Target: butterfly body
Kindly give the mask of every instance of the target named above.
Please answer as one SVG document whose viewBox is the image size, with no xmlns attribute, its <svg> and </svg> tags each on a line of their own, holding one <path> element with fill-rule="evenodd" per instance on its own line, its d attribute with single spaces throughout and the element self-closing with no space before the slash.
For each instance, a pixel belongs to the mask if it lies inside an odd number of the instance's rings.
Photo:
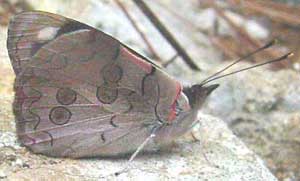
<svg viewBox="0 0 300 181">
<path fill-rule="evenodd" d="M 215 87 L 205 87 L 201 86 L 188 88 L 183 90 L 181 84 L 164 72 L 156 65 L 117 40 L 110 36 L 85 24 L 55 14 L 34 11 L 21 13 L 15 16 L 10 23 L 9 27 L 7 44 L 10 57 L 16 75 L 15 86 L 15 98 L 13 106 L 14 112 L 16 118 L 17 134 L 21 143 L 35 152 L 57 157 L 72 157 L 113 156 L 134 152 L 143 142 L 147 137 L 155 131 L 155 137 L 142 149 L 146 151 L 153 151 L 170 142 L 188 131 L 196 120 L 197 113 L 205 99 Z"/>
</svg>

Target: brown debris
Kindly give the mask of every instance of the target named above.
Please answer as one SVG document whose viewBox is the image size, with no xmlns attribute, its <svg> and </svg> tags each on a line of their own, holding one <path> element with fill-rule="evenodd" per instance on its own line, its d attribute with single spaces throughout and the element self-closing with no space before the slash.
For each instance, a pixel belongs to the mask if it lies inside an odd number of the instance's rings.
<svg viewBox="0 0 300 181">
<path fill-rule="evenodd" d="M 154 59 L 159 62 L 163 62 L 162 61 L 158 54 L 155 50 L 146 36 L 139 27 L 137 23 L 134 19 L 129 13 L 127 9 L 123 3 L 119 0 L 115 0 L 116 3 L 124 13 L 126 17 L 127 17 L 131 24 L 136 30 L 137 32 L 143 40 L 146 45 L 148 49 L 151 53 L 152 54 Z"/>
<path fill-rule="evenodd" d="M 27 10 L 32 10 L 33 8 L 24 0 L 19 0 L 12 2 L 8 0 L 0 0 L 0 25 L 5 26 L 7 25 L 11 16 L 19 12 L 21 12 Z"/>
<path fill-rule="evenodd" d="M 156 15 L 148 6 L 143 0 L 133 0 L 134 2 L 149 19 L 170 44 L 177 52 L 178 54 L 185 62 L 191 69 L 196 70 L 200 70 L 200 68 L 196 65 L 192 59 L 180 44 L 174 37 L 167 28 L 158 18 Z"/>
</svg>

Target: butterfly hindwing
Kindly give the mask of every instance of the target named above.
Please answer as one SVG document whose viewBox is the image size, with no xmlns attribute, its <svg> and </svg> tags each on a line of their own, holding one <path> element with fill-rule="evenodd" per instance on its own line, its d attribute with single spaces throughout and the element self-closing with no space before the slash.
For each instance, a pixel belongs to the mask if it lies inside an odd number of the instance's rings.
<svg viewBox="0 0 300 181">
<path fill-rule="evenodd" d="M 30 148 L 35 152 L 56 156 L 64 156 L 77 157 L 103 155 L 112 155 L 134 151 L 138 145 L 142 143 L 144 138 L 150 135 L 150 130 L 161 121 L 171 121 L 174 117 L 174 109 L 175 101 L 182 90 L 180 84 L 168 76 L 150 62 L 137 55 L 117 40 L 102 32 L 81 23 L 53 14 L 41 12 L 25 12 L 17 15 L 10 24 L 8 38 L 8 51 L 16 74 L 14 110 L 16 118 L 17 133 L 22 143 Z M 128 141 L 129 137 L 140 135 L 131 146 L 121 141 Z M 119 147 L 114 144 L 118 143 Z"/>
</svg>

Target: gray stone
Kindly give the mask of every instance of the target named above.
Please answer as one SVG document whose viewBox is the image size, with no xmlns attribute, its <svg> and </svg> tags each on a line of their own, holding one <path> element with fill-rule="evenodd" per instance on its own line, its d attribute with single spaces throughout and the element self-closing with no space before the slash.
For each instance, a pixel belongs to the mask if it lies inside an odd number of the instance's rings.
<svg viewBox="0 0 300 181">
<path fill-rule="evenodd" d="M 232 133 L 221 120 L 204 114 L 199 114 L 199 122 L 192 131 L 193 135 L 201 141 L 196 140 L 189 134 L 157 153 L 139 155 L 132 163 L 129 170 L 124 172 L 117 177 L 113 174 L 125 168 L 127 163 L 126 159 L 102 159 L 98 158 L 88 159 L 79 159 L 75 160 L 59 158 L 51 158 L 40 155 L 33 154 L 23 147 L 19 147 L 12 149 L 8 146 L 0 147 L 0 158 L 4 159 L 0 167 L 4 177 L 10 180 L 30 180 L 34 174 L 34 180 L 41 180 L 45 178 L 49 180 L 105 180 L 110 179 L 115 180 L 142 180 L 144 177 L 152 180 L 252 180 L 276 180 L 276 178 L 270 173 L 261 160 L 236 137 Z M 11 146 L 17 141 L 15 135 L 5 131 L 2 135 L 7 135 Z M 0 144 L 7 145 L 7 141 L 1 139 Z M 8 159 L 9 154 L 13 159 Z"/>
<path fill-rule="evenodd" d="M 4 76 L 0 76 L 1 85 L 4 85 L 5 91 L 1 88 L 0 121 L 0 178 L 5 178 L 9 180 L 97 180 L 101 179 L 124 180 L 128 179 L 139 180 L 146 178 L 153 180 L 233 180 L 277 180 L 264 165 L 263 161 L 259 158 L 228 130 L 223 121 L 206 115 L 201 114 L 199 123 L 193 130 L 193 135 L 201 141 L 195 141 L 189 134 L 178 140 L 172 145 L 155 154 L 139 155 L 132 164 L 130 170 L 116 177 L 111 174 L 121 170 L 126 167 L 127 159 L 102 159 L 98 158 L 74 160 L 70 159 L 52 158 L 34 154 L 18 144 L 15 137 L 14 120 L 11 112 L 13 75 L 10 68 L 0 66 L 0 71 Z M 281 84 L 275 84 L 273 74 L 263 68 L 259 74 L 240 74 L 224 81 L 218 82 L 226 82 L 212 95 L 203 111 L 220 117 L 228 122 L 237 134 L 241 136 L 250 145 L 254 149 L 263 156 L 271 154 L 273 160 L 276 154 L 272 151 L 277 145 L 268 145 L 270 130 L 280 131 L 280 135 L 271 138 L 292 140 L 291 144 L 299 142 L 298 131 L 295 126 L 300 118 L 293 114 L 298 102 L 293 102 L 293 98 L 288 96 L 297 94 L 292 86 L 288 90 L 283 87 L 289 86 L 290 80 L 296 80 L 294 74 L 285 72 Z M 74 1 L 66 3 L 62 1 L 50 1 L 42 0 L 38 2 L 30 0 L 37 9 L 59 13 L 92 25 L 102 26 L 105 31 L 117 37 L 134 48 L 139 47 L 138 51 L 147 53 L 144 43 L 140 40 L 121 13 L 108 1 L 90 1 L 83 7 Z M 208 39 L 203 35 L 190 33 L 189 26 L 179 26 L 175 19 L 162 15 L 162 19 L 172 30 L 184 47 L 204 70 L 212 69 L 212 73 L 224 65 L 220 65 L 220 54 L 210 46 Z M 174 55 L 174 52 L 164 40 L 146 20 L 140 15 L 137 21 L 145 23 L 141 26 L 156 47 L 162 58 L 166 60 Z M 195 83 L 200 81 L 210 73 L 206 72 L 198 73 L 193 72 L 179 59 L 166 70 L 185 83 L 188 79 Z M 188 16 L 197 16 L 197 13 L 193 12 L 190 7 L 178 6 L 183 13 Z M 268 126 L 264 124 L 257 126 L 257 123 L 261 123 L 262 118 L 270 122 L 281 119 L 288 122 L 278 121 L 276 126 Z M 273 112 L 278 108 L 285 110 L 283 114 Z M 290 151 L 282 154 L 286 156 L 292 152 L 296 157 L 298 153 Z M 267 162 L 272 170 L 279 168 Z M 189 4 L 177 0 L 175 4 Z M 263 144 L 268 146 L 262 146 L 257 150 L 257 144 Z M 158 13 L 163 10 L 153 6 Z M 7 57 L 2 62 L 9 65 Z M 236 124 L 239 121 L 246 124 Z M 291 119 L 286 119 L 288 114 Z M 191 40 L 195 38 L 197 43 Z M 258 88 L 263 85 L 263 89 Z M 291 79 L 287 78 L 290 74 Z"/>
<path fill-rule="evenodd" d="M 221 83 L 220 87 L 210 96 L 203 110 L 206 113 L 219 117 L 227 122 L 229 126 L 237 136 L 241 138 L 245 143 L 265 160 L 268 166 L 279 179 L 285 179 L 296 180 L 300 177 L 299 173 L 300 167 L 300 132 L 299 123 L 300 119 L 299 115 L 300 111 L 300 89 L 299 82 L 300 80 L 299 73 L 289 70 L 283 70 L 274 72 L 265 67 L 260 68 L 222 79 L 211 83 Z M 218 67 L 214 68 L 208 75 L 219 70 L 227 65 L 225 62 Z M 189 77 L 195 82 L 201 82 L 200 78 L 196 80 L 195 77 L 204 77 L 206 75 Z M 250 65 L 240 63 L 239 67 L 245 67 Z"/>
</svg>

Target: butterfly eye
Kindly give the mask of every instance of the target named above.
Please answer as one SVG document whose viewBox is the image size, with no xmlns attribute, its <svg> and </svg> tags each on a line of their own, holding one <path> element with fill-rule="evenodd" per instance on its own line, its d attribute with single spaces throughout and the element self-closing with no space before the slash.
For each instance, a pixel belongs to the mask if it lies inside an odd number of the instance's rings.
<svg viewBox="0 0 300 181">
<path fill-rule="evenodd" d="M 180 106 L 177 100 L 176 99 L 176 102 L 175 113 L 177 117 L 183 110 Z"/>
<path fill-rule="evenodd" d="M 176 101 L 176 112 L 180 112 L 187 111 L 191 109 L 187 98 L 182 92 L 181 94 L 177 100 Z"/>
</svg>

